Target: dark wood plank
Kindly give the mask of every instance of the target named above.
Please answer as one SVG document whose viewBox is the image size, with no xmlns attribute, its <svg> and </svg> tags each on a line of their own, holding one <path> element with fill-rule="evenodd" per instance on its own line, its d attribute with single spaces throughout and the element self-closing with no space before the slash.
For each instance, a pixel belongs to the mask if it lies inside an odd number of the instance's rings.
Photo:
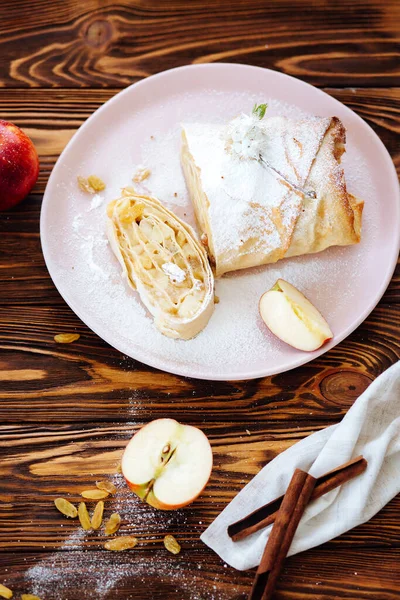
<svg viewBox="0 0 400 600">
<path fill-rule="evenodd" d="M 35 591 L 43 598 L 53 598 L 55 590 L 60 598 L 91 598 L 95 588 L 97 598 L 152 598 L 219 599 L 244 598 L 251 585 L 252 572 L 240 573 L 228 567 L 199 541 L 199 535 L 231 499 L 265 462 L 304 435 L 306 431 L 290 430 L 264 433 L 262 437 L 227 433 L 227 425 L 203 426 L 213 445 L 215 465 L 210 483 L 203 495 L 191 507 L 170 513 L 157 511 L 136 500 L 123 483 L 121 475 L 114 476 L 125 442 L 138 425 L 118 423 L 106 426 L 93 423 L 90 427 L 62 426 L 44 427 L 16 425 L 2 428 L 0 448 L 7 448 L 7 455 L 0 465 L 0 475 L 3 482 L 0 499 L 0 563 L 4 583 L 19 592 Z M 289 559 L 278 588 L 277 599 L 303 598 L 330 599 L 340 597 L 352 599 L 375 598 L 391 600 L 397 597 L 399 579 L 398 516 L 400 501 L 398 496 L 370 521 L 323 546 Z M 80 492 L 104 477 L 112 477 L 118 488 L 116 496 L 106 502 L 106 516 L 117 509 L 123 518 L 122 534 L 136 534 L 141 543 L 134 552 L 111 555 L 102 549 L 105 539 L 102 531 L 81 536 L 77 522 L 64 519 L 54 508 L 53 499 L 60 494 L 78 502 Z M 163 549 L 162 540 L 167 533 L 175 535 L 183 546 L 182 554 L 173 558 Z"/>
<path fill-rule="evenodd" d="M 397 0 L 368 3 L 362 0 L 339 0 L 329 3 L 285 0 L 269 2 L 262 0 L 214 0 L 211 10 L 203 0 L 176 0 L 149 2 L 138 0 L 102 3 L 97 1 L 57 0 L 50 3 L 40 2 L 36 11 L 32 7 L 32 3 L 3 0 L 0 6 L 0 53 L 2 57 L 0 68 L 0 85 L 10 87 L 120 87 L 157 72 L 184 64 L 216 61 L 245 62 L 282 71 L 302 78 L 316 85 L 346 86 L 350 80 L 360 86 L 386 86 L 399 85 L 399 29 L 400 9 Z"/>
<path fill-rule="evenodd" d="M 182 418 L 221 419 L 223 423 L 248 423 L 264 424 L 269 426 L 299 423 L 322 423 L 327 425 L 340 419 L 357 397 L 377 375 L 396 361 L 400 357 L 399 334 L 399 304 L 381 304 L 355 332 L 339 345 L 310 364 L 287 373 L 249 382 L 210 382 L 186 379 L 149 368 L 119 354 L 89 331 L 68 309 L 43 309 L 10 308 L 0 318 L 0 346 L 2 350 L 0 361 L 0 377 L 2 381 L 0 412 L 2 423 L 15 422 L 15 414 L 21 422 L 91 422 L 95 413 L 98 420 L 145 420 L 167 415 Z M 59 331 L 79 331 L 82 335 L 79 341 L 67 346 L 56 345 L 52 336 Z"/>
<path fill-rule="evenodd" d="M 400 268 L 377 309 L 347 340 L 309 365 L 281 375 L 250 382 L 209 382 L 192 380 L 158 372 L 119 354 L 87 329 L 67 307 L 49 279 L 40 250 L 39 225 L 40 198 L 56 158 L 82 122 L 122 87 L 168 67 L 212 61 L 245 62 L 286 72 L 316 84 L 355 110 L 373 127 L 388 148 L 400 174 L 398 134 L 400 130 L 399 5 L 398 1 L 339 0 L 335 3 L 246 0 L 216 0 L 210 5 L 202 0 L 117 1 L 82 0 L 4 0 L 0 5 L 0 115 L 22 126 L 36 143 L 41 157 L 41 174 L 34 194 L 14 210 L 0 215 L 0 465 L 0 581 L 15 589 L 15 596 L 34 590 L 43 600 L 163 598 L 222 600 L 245 598 L 254 574 L 234 572 L 198 540 L 200 533 L 265 463 L 306 435 L 340 420 L 357 397 L 377 375 L 400 358 L 399 311 Z M 390 600 L 400 598 L 399 525 L 400 496 L 396 498 L 369 522 L 322 546 L 289 559 L 276 594 L 277 600 L 315 599 Z M 189 508 L 170 513 L 158 512 L 135 500 L 115 473 L 126 441 L 143 422 L 167 415 L 201 427 L 211 439 L 216 463 L 207 491 Z M 111 554 L 102 549 L 102 532 L 79 539 L 75 522 L 65 520 L 53 507 L 54 496 L 67 495 L 77 502 L 81 491 L 105 475 L 119 482 L 119 494 L 107 503 L 107 510 L 118 509 L 124 517 L 122 533 L 136 532 L 141 546 L 130 553 Z M 166 533 L 174 534 L 182 541 L 183 553 L 176 558 L 166 553 L 161 542 Z M 52 335 L 61 331 L 79 331 L 81 339 L 70 346 L 56 346 Z M 26 571 L 37 565 L 29 579 Z"/>
<path fill-rule="evenodd" d="M 152 548 L 137 548 L 130 552 L 113 555 L 104 551 L 73 551 L 52 553 L 14 553 L 6 557 L 0 553 L 0 565 L 4 566 L 5 577 L 3 581 L 18 593 L 36 591 L 45 600 L 49 598 L 90 600 L 94 598 L 105 600 L 142 600 L 146 598 L 161 600 L 168 598 L 191 600 L 245 600 L 250 589 L 253 576 L 252 572 L 238 572 L 226 566 L 210 551 L 204 547 L 200 551 L 186 544 L 182 553 L 176 557 L 167 555 L 158 540 Z M 324 600 L 398 600 L 400 549 L 365 548 L 361 550 L 348 548 L 337 551 L 323 547 L 311 550 L 288 559 L 275 595 L 276 600 L 296 600 L 301 599 Z"/>
<path fill-rule="evenodd" d="M 54 507 L 53 500 L 60 496 L 69 498 L 71 502 L 79 503 L 82 490 L 94 488 L 96 480 L 112 478 L 118 489 L 116 496 L 105 500 L 106 516 L 117 510 L 123 519 L 121 534 L 136 534 L 144 543 L 152 545 L 154 539 L 161 540 L 166 533 L 178 535 L 181 540 L 200 551 L 203 546 L 199 539 L 200 534 L 239 491 L 267 462 L 317 428 L 306 425 L 302 427 L 290 426 L 269 429 L 266 425 L 256 428 L 253 422 L 251 436 L 240 425 L 230 426 L 228 431 L 225 425 L 204 423 L 197 419 L 186 419 L 188 423 L 202 427 L 212 443 L 214 458 L 213 472 L 205 493 L 189 507 L 172 512 L 158 511 L 144 504 L 129 491 L 121 474 L 117 473 L 123 450 L 127 442 L 140 425 L 136 424 L 115 423 L 108 425 L 93 423 L 86 427 L 68 426 L 31 426 L 11 425 L 0 429 L 0 449 L 7 449 L 7 455 L 0 464 L 0 474 L 3 483 L 0 493 L 0 552 L 62 548 L 66 538 L 77 531 L 78 521 L 66 520 Z M 323 546 L 342 548 L 359 546 L 398 547 L 400 496 L 391 502 L 371 521 L 352 530 Z M 98 550 L 106 540 L 101 531 L 88 533 L 85 547 Z M 94 503 L 89 501 L 88 506 L 93 507 Z"/>
</svg>

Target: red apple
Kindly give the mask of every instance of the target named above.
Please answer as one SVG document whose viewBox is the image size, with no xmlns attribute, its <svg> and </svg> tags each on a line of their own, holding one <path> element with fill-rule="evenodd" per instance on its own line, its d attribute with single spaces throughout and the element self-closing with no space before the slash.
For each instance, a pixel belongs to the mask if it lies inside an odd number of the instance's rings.
<svg viewBox="0 0 400 600">
<path fill-rule="evenodd" d="M 39 159 L 35 148 L 30 138 L 17 126 L 4 120 L 0 120 L 0 210 L 5 210 L 15 205 L 25 198 L 32 188 L 37 180 L 39 172 Z"/>
<path fill-rule="evenodd" d="M 122 460 L 122 471 L 129 487 L 144 501 L 156 508 L 164 510 L 171 510 L 183 507 L 194 501 L 204 489 L 210 477 L 213 462 L 211 446 L 207 438 L 202 431 L 195 427 L 181 424 L 172 419 L 163 418 L 153 421 L 144 426 L 135 434 L 126 447 Z"/>
</svg>

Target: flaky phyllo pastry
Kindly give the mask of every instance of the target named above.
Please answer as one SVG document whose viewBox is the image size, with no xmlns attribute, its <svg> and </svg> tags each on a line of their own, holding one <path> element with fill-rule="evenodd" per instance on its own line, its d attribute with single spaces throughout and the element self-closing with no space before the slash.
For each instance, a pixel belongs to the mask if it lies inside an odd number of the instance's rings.
<svg viewBox="0 0 400 600">
<path fill-rule="evenodd" d="M 230 271 L 274 262 L 286 257 L 318 252 L 330 246 L 359 243 L 363 203 L 347 192 L 343 169 L 339 163 L 345 148 L 345 130 L 339 118 L 321 118 L 313 117 L 296 120 L 283 117 L 263 118 L 253 112 L 252 117 L 244 115 L 232 121 L 227 127 L 210 124 L 184 124 L 181 158 L 185 177 L 199 226 L 217 275 Z"/>
<path fill-rule="evenodd" d="M 165 335 L 174 338 L 190 339 L 201 331 L 206 325 L 213 311 L 214 305 L 214 285 L 213 276 L 204 247 L 199 244 L 192 229 L 164 206 L 154 197 L 142 196 L 125 190 L 122 197 L 110 203 L 107 208 L 107 232 L 111 247 L 122 267 L 122 272 L 129 285 L 138 292 L 142 301 L 153 316 L 156 327 Z"/>
</svg>

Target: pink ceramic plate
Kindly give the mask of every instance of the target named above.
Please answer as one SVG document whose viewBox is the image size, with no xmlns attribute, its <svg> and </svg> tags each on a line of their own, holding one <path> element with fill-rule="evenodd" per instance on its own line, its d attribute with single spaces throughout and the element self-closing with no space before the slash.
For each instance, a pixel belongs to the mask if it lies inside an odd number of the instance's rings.
<svg viewBox="0 0 400 600">
<path fill-rule="evenodd" d="M 277 72 L 245 65 L 211 64 L 174 69 L 141 81 L 115 96 L 90 117 L 69 143 L 54 168 L 44 196 L 41 218 L 41 240 L 46 263 L 55 284 L 67 303 L 92 330 L 121 352 L 147 364 L 180 375 L 215 380 L 249 379 L 279 373 L 306 363 L 339 343 L 363 321 L 379 301 L 391 278 L 397 260 L 400 227 L 398 182 L 392 162 L 381 141 L 367 124 L 347 107 L 312 86 Z M 216 282 L 216 292 L 220 301 L 206 329 L 194 339 L 186 342 L 168 339 L 158 332 L 137 297 L 122 281 L 119 267 L 107 243 L 104 231 L 106 203 L 119 195 L 120 188 L 131 183 L 137 166 L 144 163 L 153 173 L 145 183 L 148 189 L 187 221 L 193 223 L 193 217 L 179 163 L 179 136 L 181 121 L 224 122 L 241 111 L 249 112 L 255 102 L 269 102 L 268 114 L 339 116 L 347 127 L 347 150 L 344 162 L 349 191 L 365 200 L 362 241 L 358 246 L 329 249 L 323 253 L 282 261 L 277 264 L 229 275 Z M 313 353 L 300 352 L 275 339 L 263 324 L 258 313 L 258 301 L 261 294 L 272 286 L 279 276 L 300 288 L 326 317 L 334 333 L 333 341 Z M 107 183 L 106 190 L 93 199 L 78 189 L 75 176 L 97 174 Z"/>
</svg>

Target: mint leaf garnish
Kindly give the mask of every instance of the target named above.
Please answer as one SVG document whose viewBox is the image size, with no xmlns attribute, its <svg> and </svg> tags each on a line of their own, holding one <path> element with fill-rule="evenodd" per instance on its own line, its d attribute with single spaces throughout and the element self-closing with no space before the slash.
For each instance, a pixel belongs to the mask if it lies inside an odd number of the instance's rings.
<svg viewBox="0 0 400 600">
<path fill-rule="evenodd" d="M 267 108 L 268 105 L 265 103 L 257 105 L 257 103 L 253 106 L 252 114 L 256 116 L 261 120 L 262 120 L 265 115 Z"/>
</svg>

